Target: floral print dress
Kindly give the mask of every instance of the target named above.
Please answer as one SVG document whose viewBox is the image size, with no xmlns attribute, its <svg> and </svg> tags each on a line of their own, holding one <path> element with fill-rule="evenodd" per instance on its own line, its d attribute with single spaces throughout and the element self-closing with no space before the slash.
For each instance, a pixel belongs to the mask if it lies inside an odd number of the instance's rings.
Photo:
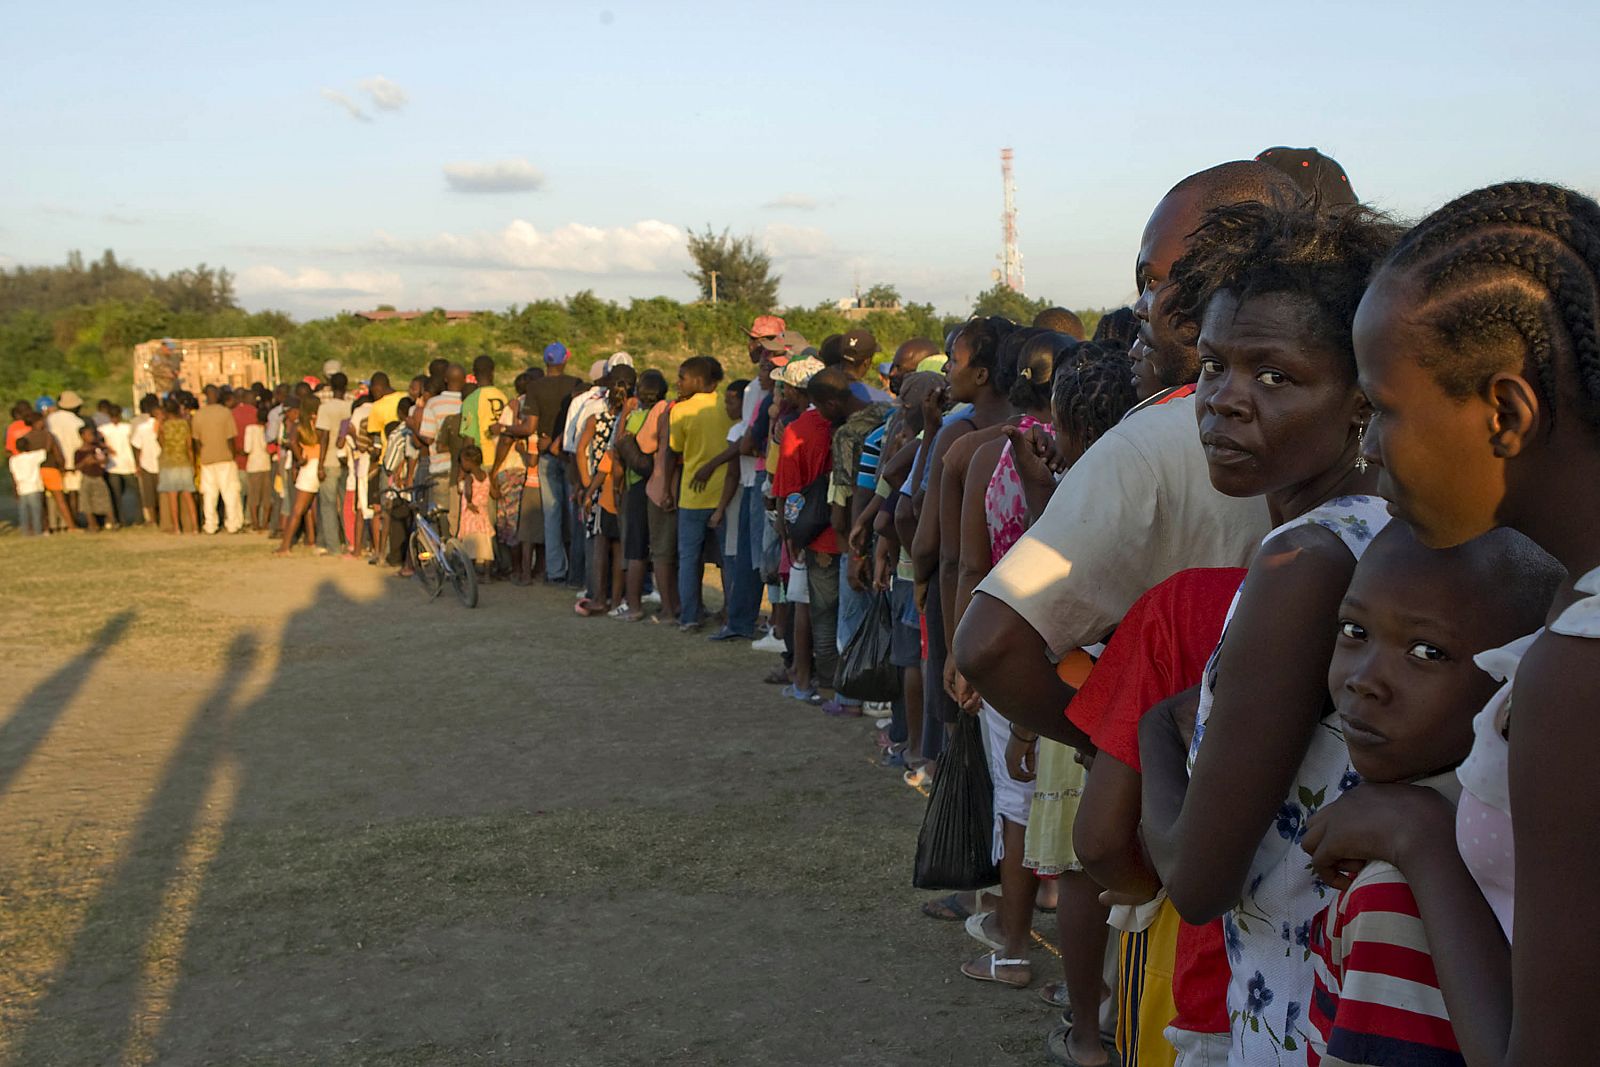
<svg viewBox="0 0 1600 1067">
<path fill-rule="evenodd" d="M 1331 713 L 1320 722 L 1288 794 L 1251 863 L 1242 900 L 1223 916 L 1225 946 L 1231 973 L 1228 991 L 1232 1067 L 1304 1067 L 1311 1030 L 1305 1016 L 1314 981 L 1311 935 L 1313 919 L 1337 894 L 1313 874 L 1299 845 L 1311 815 L 1358 782 L 1336 717 Z M 1293 528 L 1314 523 L 1336 534 L 1357 560 L 1389 520 L 1386 501 L 1373 495 L 1336 498 L 1269 532 L 1262 544 Z M 1203 739 L 1219 681 L 1215 651 L 1205 671 L 1189 758 L 1191 774 Z M 1238 602 L 1237 593 L 1227 615 L 1230 623 Z M 1226 624 L 1218 651 L 1227 638 Z"/>
</svg>

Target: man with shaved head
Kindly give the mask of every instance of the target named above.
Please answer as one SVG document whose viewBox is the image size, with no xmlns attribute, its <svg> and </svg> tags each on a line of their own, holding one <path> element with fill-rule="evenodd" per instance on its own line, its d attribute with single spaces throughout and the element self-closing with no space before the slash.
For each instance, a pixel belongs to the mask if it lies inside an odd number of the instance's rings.
<svg viewBox="0 0 1600 1067">
<path fill-rule="evenodd" d="M 1076 691 L 1057 674 L 1056 664 L 1075 649 L 1103 642 L 1139 596 L 1180 569 L 1246 565 L 1270 524 L 1263 500 L 1228 498 L 1213 488 L 1199 437 L 1193 391 L 1199 368 L 1195 332 L 1169 322 L 1170 273 L 1204 216 L 1213 207 L 1251 201 L 1292 201 L 1301 196 L 1291 180 L 1263 162 L 1237 161 L 1201 171 L 1176 184 L 1156 206 L 1144 230 L 1136 261 L 1137 318 L 1160 389 L 1091 447 L 1065 474 L 1042 516 L 981 583 L 956 633 L 953 650 L 960 672 L 986 700 L 1017 726 L 1062 743 L 1087 747 L 1088 739 L 1063 714 Z M 1062 880 L 1059 909 L 1068 995 L 1075 1018 L 1093 1020 L 1099 1010 L 1101 952 L 1084 951 L 1085 945 L 1104 944 L 1104 912 L 1095 902 L 1100 887 L 1081 877 Z M 1052 1055 L 1064 1054 L 1086 1066 L 1108 1062 L 1093 1026 L 1055 1031 L 1050 1037 Z"/>
</svg>

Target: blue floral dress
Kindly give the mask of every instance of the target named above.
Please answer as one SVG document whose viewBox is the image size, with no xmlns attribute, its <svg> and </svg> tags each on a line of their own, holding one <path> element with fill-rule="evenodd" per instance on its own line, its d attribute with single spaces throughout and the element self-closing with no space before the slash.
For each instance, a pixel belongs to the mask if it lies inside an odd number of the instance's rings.
<svg viewBox="0 0 1600 1067">
<path fill-rule="evenodd" d="M 1289 792 L 1252 861 L 1241 901 L 1223 916 L 1225 945 L 1231 973 L 1228 991 L 1232 1067 L 1304 1067 L 1310 1030 L 1305 1016 L 1314 981 L 1311 948 L 1312 922 L 1335 892 L 1314 876 L 1299 845 L 1311 815 L 1358 781 L 1336 718 L 1331 714 L 1320 722 Z M 1262 544 L 1297 526 L 1315 524 L 1336 534 L 1357 560 L 1389 519 L 1386 501 L 1373 495 L 1336 498 L 1269 532 Z M 1216 651 L 1206 667 L 1189 758 L 1192 773 L 1218 686 Z M 1238 602 L 1237 593 L 1227 615 L 1230 623 Z M 1218 650 L 1228 637 L 1225 625 Z"/>
</svg>

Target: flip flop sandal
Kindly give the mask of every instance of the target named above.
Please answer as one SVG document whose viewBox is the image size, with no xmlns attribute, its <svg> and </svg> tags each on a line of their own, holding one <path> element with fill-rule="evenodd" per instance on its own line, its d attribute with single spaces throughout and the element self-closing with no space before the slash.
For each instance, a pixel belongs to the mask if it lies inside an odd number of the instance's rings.
<svg viewBox="0 0 1600 1067">
<path fill-rule="evenodd" d="M 1038 990 L 1038 995 L 1042 1001 L 1054 1009 L 1062 1012 L 1063 1021 L 1070 1023 L 1070 1002 L 1067 992 L 1065 982 L 1049 982 Z"/>
<path fill-rule="evenodd" d="M 1071 1054 L 1067 1040 L 1071 1030 L 1070 1024 L 1057 1027 L 1048 1034 L 1045 1043 L 1045 1056 L 1047 1061 L 1060 1067 L 1085 1067 Z M 1108 1067 L 1120 1067 L 1120 1059 L 1114 1049 L 1105 1047 L 1103 1040 L 1102 1045 L 1108 1055 Z"/>
<path fill-rule="evenodd" d="M 586 597 L 580 596 L 573 606 L 573 609 L 576 615 L 586 617 L 591 614 L 590 609 L 590 600 Z"/>
<path fill-rule="evenodd" d="M 930 918 L 942 921 L 963 922 L 972 914 L 960 901 L 960 893 L 952 893 L 944 897 L 925 902 L 921 907 L 922 914 Z"/>
<path fill-rule="evenodd" d="M 981 960 L 963 964 L 960 969 L 964 975 L 975 980 L 1000 984 L 1021 990 L 1031 984 L 1031 961 L 1027 959 L 1002 958 L 997 950 L 988 954 L 980 959 L 987 962 L 987 967 L 983 966 Z M 1030 967 L 1028 976 L 1020 981 L 1000 976 L 997 970 L 1002 967 Z"/>
<path fill-rule="evenodd" d="M 984 928 L 984 921 L 989 913 L 980 912 L 969 916 L 964 923 L 964 927 L 969 935 L 982 944 L 998 952 L 1004 951 L 1005 947 L 1003 943 L 990 936 Z"/>
</svg>

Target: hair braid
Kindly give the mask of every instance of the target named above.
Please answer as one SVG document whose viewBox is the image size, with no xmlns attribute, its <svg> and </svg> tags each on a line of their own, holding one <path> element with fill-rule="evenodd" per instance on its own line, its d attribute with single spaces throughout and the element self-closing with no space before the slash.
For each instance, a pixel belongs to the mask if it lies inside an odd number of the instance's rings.
<svg viewBox="0 0 1600 1067">
<path fill-rule="evenodd" d="M 1506 343 L 1517 346 L 1522 367 L 1530 369 L 1553 416 L 1561 364 L 1568 361 L 1578 386 L 1581 419 L 1600 429 L 1600 204 L 1560 185 L 1509 181 L 1465 194 L 1425 219 L 1401 241 L 1385 266 L 1415 273 L 1425 288 L 1423 315 L 1458 351 L 1433 358 L 1428 364 L 1446 390 L 1457 396 L 1471 395 L 1492 373 L 1516 362 Z"/>
<path fill-rule="evenodd" d="M 1054 371 L 1053 407 L 1059 430 L 1074 432 L 1086 448 L 1119 421 L 1137 403 L 1129 359 L 1126 353 L 1089 342 L 1062 353 L 1064 357 Z"/>
</svg>

